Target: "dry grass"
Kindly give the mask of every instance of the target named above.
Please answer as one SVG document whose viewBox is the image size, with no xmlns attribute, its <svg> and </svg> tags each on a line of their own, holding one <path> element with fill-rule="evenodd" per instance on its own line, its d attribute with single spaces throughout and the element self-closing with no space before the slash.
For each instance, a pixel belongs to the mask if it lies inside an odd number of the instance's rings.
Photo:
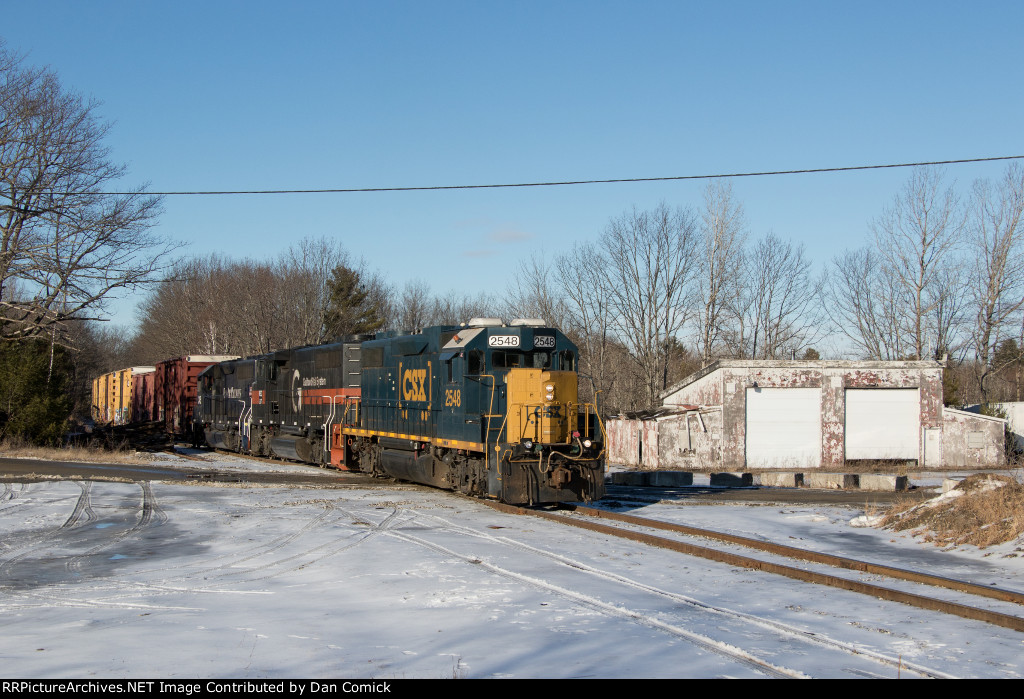
<svg viewBox="0 0 1024 699">
<path fill-rule="evenodd" d="M 896 505 L 891 508 L 882 522 L 882 526 L 897 531 L 911 530 L 912 534 L 941 546 L 968 544 L 983 548 L 1013 540 L 1024 534 L 1024 486 L 1010 476 L 990 474 L 975 474 L 964 479 L 951 493 L 922 503 L 915 504 L 909 503 Z"/>
<path fill-rule="evenodd" d="M 93 463 L 110 463 L 141 464 L 150 462 L 151 455 L 138 452 L 124 444 L 109 446 L 93 446 L 41 447 L 16 439 L 0 442 L 0 456 L 15 458 L 28 458 L 45 460 Z"/>
</svg>

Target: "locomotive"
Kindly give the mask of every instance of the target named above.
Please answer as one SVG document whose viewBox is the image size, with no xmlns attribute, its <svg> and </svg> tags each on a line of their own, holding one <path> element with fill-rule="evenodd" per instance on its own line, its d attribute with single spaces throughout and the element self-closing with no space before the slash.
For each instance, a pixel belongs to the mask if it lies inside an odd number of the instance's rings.
<svg viewBox="0 0 1024 699">
<path fill-rule="evenodd" d="M 514 504 L 531 504 L 590 501 L 604 496 L 605 434 L 595 405 L 578 402 L 578 348 L 559 331 L 535 319 L 518 319 L 507 324 L 496 318 L 475 318 L 465 325 L 428 327 L 418 333 L 385 332 L 370 336 L 351 336 L 334 343 L 303 347 L 213 364 L 199 376 L 195 421 L 210 446 L 263 456 L 272 456 L 414 482 Z"/>
</svg>

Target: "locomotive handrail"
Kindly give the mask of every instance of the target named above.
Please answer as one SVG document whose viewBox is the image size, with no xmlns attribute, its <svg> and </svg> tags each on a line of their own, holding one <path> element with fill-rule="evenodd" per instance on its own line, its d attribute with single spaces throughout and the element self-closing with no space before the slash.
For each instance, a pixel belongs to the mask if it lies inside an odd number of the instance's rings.
<svg viewBox="0 0 1024 699">
<path fill-rule="evenodd" d="M 248 449 L 251 441 L 251 430 L 252 400 L 252 392 L 255 380 L 249 386 L 248 394 L 249 398 L 248 405 L 245 399 L 238 399 L 242 404 L 243 408 L 239 416 L 238 426 L 240 441 L 244 435 L 246 447 Z"/>
<path fill-rule="evenodd" d="M 342 394 L 336 394 L 330 397 L 330 411 L 327 420 L 323 425 L 325 433 L 324 446 L 324 450 L 328 464 L 330 461 L 331 441 L 333 436 L 333 430 L 329 428 L 333 427 L 336 414 L 337 399 L 345 399 L 345 410 L 342 416 L 343 420 L 348 416 L 349 409 L 352 403 L 358 402 L 350 399 L 353 397 Z M 342 425 L 347 424 L 343 421 Z"/>
<path fill-rule="evenodd" d="M 492 416 L 493 412 L 493 406 L 494 394 L 496 386 L 496 377 L 491 374 L 480 374 L 476 376 L 483 378 L 491 378 L 491 388 L 488 412 L 486 416 L 487 421 L 485 430 L 484 453 L 484 460 L 486 465 L 489 458 L 489 442 Z M 495 443 L 500 442 L 501 433 L 504 427 L 504 422 L 500 428 Z M 507 419 L 507 409 L 506 411 L 506 421 Z"/>
<path fill-rule="evenodd" d="M 524 409 L 528 412 L 533 408 L 538 414 L 541 409 L 553 405 L 564 406 L 566 410 L 565 418 L 568 422 L 567 436 L 566 443 L 571 443 L 572 432 L 578 430 L 578 414 L 571 408 L 574 406 L 579 407 L 584 404 L 573 403 L 572 401 L 563 402 L 557 402 L 523 403 L 518 404 L 520 412 Z M 518 436 L 522 438 L 522 433 Z"/>
<path fill-rule="evenodd" d="M 358 425 L 359 417 L 359 410 L 361 403 L 361 397 L 347 396 L 344 413 L 342 419 L 342 425 L 349 426 L 354 426 Z M 354 418 L 349 419 L 349 413 L 352 408 L 355 408 L 355 414 Z"/>
<path fill-rule="evenodd" d="M 557 405 L 565 405 L 568 409 L 574 406 L 578 409 L 582 408 L 587 418 L 586 422 L 588 427 L 584 438 L 590 438 L 589 421 L 590 410 L 594 409 L 594 414 L 597 418 L 598 426 L 603 438 L 601 442 L 601 449 L 594 457 L 588 458 L 567 456 L 563 454 L 562 457 L 571 459 L 577 462 L 588 462 L 599 461 L 606 451 L 608 440 L 606 431 L 598 413 L 596 406 L 590 403 L 580 403 L 566 402 Z M 573 438 L 572 431 L 578 431 L 578 421 L 579 415 L 575 412 L 569 412 L 566 419 L 570 419 L 569 436 L 565 443 L 570 444 Z M 520 406 L 526 409 L 533 407 L 543 407 L 545 403 L 525 403 Z M 574 416 L 577 421 L 576 425 L 577 430 L 573 430 L 571 420 Z M 532 459 L 516 460 L 517 463 L 532 461 Z M 541 471 L 545 472 L 541 462 Z M 509 416 L 506 412 L 506 421 Z M 520 434 L 520 439 L 524 436 Z"/>
<path fill-rule="evenodd" d="M 242 405 L 238 421 L 238 427 L 240 439 L 244 437 L 246 440 L 246 446 L 248 446 L 249 438 L 249 423 L 247 419 L 247 415 L 251 415 L 252 408 L 250 404 L 247 408 L 245 399 L 237 399 Z"/>
</svg>

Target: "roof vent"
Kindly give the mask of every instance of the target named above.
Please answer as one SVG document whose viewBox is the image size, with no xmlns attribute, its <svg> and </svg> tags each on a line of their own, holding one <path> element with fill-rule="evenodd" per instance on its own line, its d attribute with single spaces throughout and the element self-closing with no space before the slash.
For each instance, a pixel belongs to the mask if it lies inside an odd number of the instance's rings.
<svg viewBox="0 0 1024 699">
<path fill-rule="evenodd" d="M 503 324 L 500 318 L 477 317 L 470 319 L 468 326 L 472 327 L 499 327 Z"/>
<path fill-rule="evenodd" d="M 511 321 L 509 325 L 514 326 L 544 327 L 546 326 L 545 320 L 538 318 L 519 318 Z"/>
</svg>

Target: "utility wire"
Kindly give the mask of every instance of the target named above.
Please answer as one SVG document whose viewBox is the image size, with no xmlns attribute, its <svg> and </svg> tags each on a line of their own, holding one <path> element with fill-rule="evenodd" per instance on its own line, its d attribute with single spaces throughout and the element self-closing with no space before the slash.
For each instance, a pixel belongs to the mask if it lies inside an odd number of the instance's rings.
<svg viewBox="0 0 1024 699">
<path fill-rule="evenodd" d="M 840 172 L 986 162 L 1024 159 L 1024 155 L 906 163 L 773 171 L 768 171 L 639 178 L 626 178 L 594 180 L 556 181 L 521 183 L 452 185 L 329 189 L 251 190 L 216 191 L 184 191 L 142 192 L 142 194 L 165 196 L 220 195 L 320 194 L 457 190 L 506 188 L 521 187 L 542 187 L 576 185 L 676 181 L 709 179 Z M 140 192 L 94 192 L 95 195 L 114 196 L 138 195 Z"/>
</svg>

